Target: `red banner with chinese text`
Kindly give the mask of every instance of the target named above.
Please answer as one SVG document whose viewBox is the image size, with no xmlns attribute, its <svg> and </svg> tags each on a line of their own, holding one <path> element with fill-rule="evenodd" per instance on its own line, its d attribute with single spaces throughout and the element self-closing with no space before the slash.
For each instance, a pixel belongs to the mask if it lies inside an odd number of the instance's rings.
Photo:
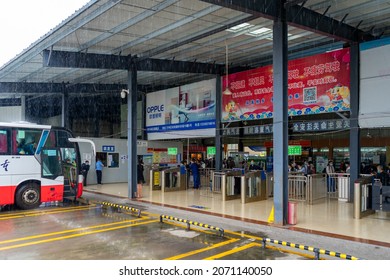
<svg viewBox="0 0 390 280">
<path fill-rule="evenodd" d="M 288 115 L 293 116 L 314 114 L 345 111 L 350 111 L 350 71 L 349 67 L 350 61 L 350 52 L 349 48 L 343 49 L 294 60 L 288 61 Z M 271 65 L 251 70 L 232 74 L 222 77 L 222 121 L 252 120 L 269 118 L 273 118 L 273 67 Z M 225 91 L 227 83 L 231 94 Z"/>
</svg>

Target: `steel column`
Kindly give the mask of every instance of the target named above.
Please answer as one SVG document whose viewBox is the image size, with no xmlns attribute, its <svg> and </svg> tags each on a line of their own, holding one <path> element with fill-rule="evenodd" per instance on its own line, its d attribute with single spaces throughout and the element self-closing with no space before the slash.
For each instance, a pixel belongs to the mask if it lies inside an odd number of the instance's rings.
<svg viewBox="0 0 390 280">
<path fill-rule="evenodd" d="M 142 140 L 146 140 L 147 139 L 146 126 L 146 94 L 141 92 L 140 91 L 141 113 L 141 138 Z"/>
<path fill-rule="evenodd" d="M 216 75 L 216 107 L 215 111 L 216 129 L 215 145 L 216 149 L 215 162 L 215 170 L 218 171 L 222 169 L 222 150 L 223 152 L 222 145 L 222 131 L 221 127 L 222 109 L 221 111 L 222 105 L 222 90 L 221 77 L 220 75 Z"/>
<path fill-rule="evenodd" d="M 284 225 L 287 223 L 288 197 L 288 85 L 288 57 L 287 50 L 288 48 L 287 33 L 286 11 L 284 7 L 285 0 L 278 0 L 279 17 L 274 20 L 273 33 L 273 74 L 274 80 L 273 109 L 274 113 L 273 120 L 273 163 L 274 185 L 274 224 Z"/>
<path fill-rule="evenodd" d="M 351 44 L 350 50 L 350 92 L 351 96 L 350 100 L 350 147 L 349 145 L 350 153 L 350 192 L 349 201 L 352 201 L 354 194 L 354 182 L 359 178 L 360 170 L 361 155 L 360 146 L 360 130 L 358 121 L 359 107 L 359 99 L 360 95 L 359 82 L 360 77 L 359 76 L 360 61 L 359 54 L 359 43 Z"/>
<path fill-rule="evenodd" d="M 128 100 L 128 106 L 127 123 L 128 129 L 127 133 L 128 143 L 128 198 L 134 198 L 137 190 L 137 71 L 136 66 L 134 62 L 132 62 L 128 71 L 128 86 L 129 92 L 127 100 Z"/>
</svg>

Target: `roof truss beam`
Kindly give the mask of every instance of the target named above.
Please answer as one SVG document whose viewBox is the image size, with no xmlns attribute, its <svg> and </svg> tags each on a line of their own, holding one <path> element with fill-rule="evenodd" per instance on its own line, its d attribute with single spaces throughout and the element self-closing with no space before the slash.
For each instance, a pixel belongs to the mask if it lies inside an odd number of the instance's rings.
<svg viewBox="0 0 390 280">
<path fill-rule="evenodd" d="M 0 93 L 30 94 L 45 93 L 43 94 L 58 93 L 63 93 L 65 90 L 70 93 L 94 93 L 114 91 L 120 93 L 120 89 L 127 88 L 127 85 L 119 84 L 79 84 L 57 83 L 40 83 L 18 82 L 0 82 Z"/>
<path fill-rule="evenodd" d="M 134 62 L 138 71 L 172 72 L 183 73 L 219 74 L 223 69 L 223 65 L 196 62 L 169 60 L 162 59 L 144 58 L 138 61 L 137 57 L 99 54 L 72 52 L 60 51 L 44 50 L 43 55 L 43 63 L 45 67 L 79 68 L 97 69 L 128 70 Z"/>
<path fill-rule="evenodd" d="M 337 20 L 304 7 L 305 1 L 291 1 L 287 3 L 286 16 L 288 24 L 299 28 L 321 34 L 339 40 L 349 42 L 356 42 L 369 41 L 375 39 L 373 35 Z M 201 1 L 217 5 L 266 18 L 273 19 L 277 18 L 278 14 L 277 1 L 271 0 L 201 0 Z M 296 5 L 295 2 L 303 2 L 303 5 Z"/>
<path fill-rule="evenodd" d="M 76 84 L 66 83 L 47 83 L 13 82 L 0 82 L 0 94 L 32 95 L 37 94 L 60 94 L 66 92 L 70 93 L 103 94 L 118 93 L 118 96 L 123 88 L 125 89 L 129 86 L 126 84 L 104 84 L 96 83 L 92 84 L 80 83 Z M 167 89 L 173 86 L 165 85 L 154 86 L 149 84 L 147 85 L 143 85 L 139 84 L 137 88 L 139 92 L 145 92 L 143 93 Z M 3 99 L 0 99 L 0 104 L 5 104 Z M 13 100 L 15 98 L 10 98 L 6 100 L 9 104 L 9 100 Z"/>
</svg>

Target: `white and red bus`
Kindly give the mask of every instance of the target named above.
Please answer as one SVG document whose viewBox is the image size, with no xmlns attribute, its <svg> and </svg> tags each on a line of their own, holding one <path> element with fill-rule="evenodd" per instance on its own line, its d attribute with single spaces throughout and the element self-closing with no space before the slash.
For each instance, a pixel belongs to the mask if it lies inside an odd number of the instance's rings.
<svg viewBox="0 0 390 280">
<path fill-rule="evenodd" d="M 7 205 L 15 205 L 19 208 L 24 209 L 30 209 L 35 208 L 46 202 L 62 201 L 66 197 L 74 199 L 78 198 L 82 195 L 83 187 L 83 178 L 81 172 L 81 162 L 78 142 L 90 142 L 93 146 L 93 152 L 95 151 L 93 143 L 87 139 L 74 138 L 71 132 L 65 128 L 27 123 L 0 123 L 0 207 Z"/>
</svg>

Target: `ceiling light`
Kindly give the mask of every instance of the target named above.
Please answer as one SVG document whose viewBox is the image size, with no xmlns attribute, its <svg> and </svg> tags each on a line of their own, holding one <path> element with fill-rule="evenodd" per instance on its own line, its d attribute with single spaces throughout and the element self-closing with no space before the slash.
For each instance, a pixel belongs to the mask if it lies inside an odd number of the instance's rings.
<svg viewBox="0 0 390 280">
<path fill-rule="evenodd" d="M 227 86 L 223 92 L 224 95 L 232 95 L 232 93 L 229 87 Z"/>
<path fill-rule="evenodd" d="M 271 29 L 263 27 L 261 28 L 259 28 L 255 30 L 248 32 L 248 35 L 257 36 L 262 35 L 266 33 L 271 32 Z"/>
<path fill-rule="evenodd" d="M 232 27 L 228 29 L 227 30 L 227 31 L 234 32 L 238 32 L 249 28 L 250 27 L 254 26 L 248 23 L 243 23 Z"/>
</svg>

